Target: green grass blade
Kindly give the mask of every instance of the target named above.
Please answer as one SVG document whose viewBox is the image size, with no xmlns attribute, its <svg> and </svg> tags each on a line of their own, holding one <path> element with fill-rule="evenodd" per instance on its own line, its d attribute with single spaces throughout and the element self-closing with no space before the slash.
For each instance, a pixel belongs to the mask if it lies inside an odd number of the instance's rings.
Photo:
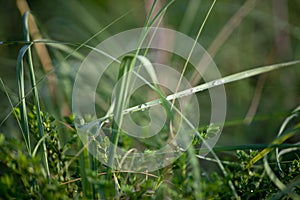
<svg viewBox="0 0 300 200">
<path fill-rule="evenodd" d="M 176 88 L 176 92 L 177 92 L 180 86 L 182 80 L 186 71 L 188 65 L 191 57 L 193 53 L 198 40 L 199 40 L 199 38 L 206 23 L 208 18 L 209 17 L 212 10 L 216 2 L 216 0 L 214 0 L 209 9 L 202 24 L 199 29 L 196 37 L 192 47 L 186 60 L 180 77 Z"/>
<path fill-rule="evenodd" d="M 116 149 L 116 145 L 118 142 L 119 133 L 121 124 L 122 124 L 122 117 L 123 113 L 122 112 L 126 102 L 125 103 L 124 98 L 127 94 L 128 90 L 128 85 L 130 81 L 122 79 L 120 94 L 113 105 L 114 107 L 113 109 L 116 116 L 113 116 L 119 118 L 119 125 L 113 124 L 112 128 L 113 130 L 117 130 L 116 132 L 112 132 L 111 141 L 112 139 L 112 145 L 110 145 L 109 152 L 110 152 L 108 162 L 108 166 L 112 166 L 114 162 L 115 153 Z M 133 56 L 133 59 L 124 58 L 124 62 L 121 62 L 118 78 L 119 79 L 126 73 L 130 71 L 134 66 L 136 61 L 136 58 L 138 55 L 142 44 L 149 31 L 149 28 L 145 27 L 144 32 L 141 36 L 138 47 L 136 51 L 135 56 Z M 148 21 L 153 11 L 149 13 L 149 17 L 147 21 L 146 22 L 146 26 L 148 23 L 150 28 L 151 27 L 162 13 L 165 12 L 168 7 L 175 1 L 171 0 L 169 3 L 162 7 L 160 11 L 156 14 L 150 22 Z M 155 0 L 152 6 L 153 8 L 155 4 Z M 108 173 L 108 176 L 110 176 L 110 173 Z"/>
<path fill-rule="evenodd" d="M 84 195 L 87 198 L 91 198 L 92 194 L 92 187 L 90 183 L 88 182 L 88 178 L 86 172 L 89 167 L 88 164 L 88 152 L 85 146 L 84 147 L 81 141 L 79 141 L 79 148 L 84 150 L 79 154 L 79 163 L 81 179 L 81 184 Z"/>
<path fill-rule="evenodd" d="M 31 151 L 30 148 L 28 147 L 30 147 L 27 141 L 28 141 L 24 132 L 23 131 L 22 124 L 21 126 L 22 121 L 21 123 L 18 117 L 17 118 L 16 108 L 13 104 L 11 98 L 10 98 L 7 90 L 4 83 L 3 82 L 2 78 L 0 78 L 0 81 L 4 91 L 8 99 L 9 103 L 11 107 L 11 113 L 14 113 L 15 116 L 19 127 L 20 127 L 21 132 L 25 143 L 26 149 L 27 147 L 27 151 L 30 155 Z M 0 128 L 4 122 L 8 117 L 10 115 L 7 115 L 4 119 L 2 123 L 0 123 Z"/>
<path fill-rule="evenodd" d="M 188 32 L 191 27 L 193 24 L 194 20 L 196 20 L 198 15 L 197 11 L 200 6 L 202 2 L 201 0 L 190 0 L 187 7 L 186 11 L 183 16 L 182 19 L 179 30 L 184 33 Z"/>
<path fill-rule="evenodd" d="M 246 167 L 249 168 L 251 168 L 251 166 L 261 159 L 266 155 L 274 148 L 270 147 L 267 147 L 269 148 L 266 148 L 260 152 L 254 157 L 251 159 Z M 274 140 L 269 146 L 276 145 L 278 145 L 282 143 L 286 140 L 290 138 L 295 135 L 295 132 L 290 132 Z"/>
<path fill-rule="evenodd" d="M 150 22 L 150 19 L 154 11 L 155 6 L 157 2 L 157 0 L 154 0 L 152 4 L 146 19 L 145 27 L 148 27 Z"/>
<path fill-rule="evenodd" d="M 134 72 L 135 75 L 142 80 L 158 95 L 161 102 L 162 102 L 162 106 L 163 106 L 167 114 L 169 120 L 173 119 L 173 115 L 171 106 L 167 100 L 165 95 L 157 83 L 158 83 L 158 79 L 157 78 L 156 73 L 152 64 L 145 56 L 141 56 L 139 54 L 136 58 L 142 65 L 146 70 L 150 77 L 153 84 L 153 85 L 146 80 L 141 76 L 138 73 Z M 127 55 L 133 60 L 135 58 L 131 55 Z"/>
<path fill-rule="evenodd" d="M 300 106 L 298 106 L 292 113 L 292 114 L 285 119 L 281 126 L 277 135 L 277 137 L 281 137 L 280 136 L 284 131 L 284 130 L 287 126 L 290 121 L 295 118 L 298 117 L 299 113 L 298 113 L 300 110 Z M 280 163 L 279 158 L 281 155 L 281 154 L 289 151 L 289 150 L 293 151 L 295 148 L 295 147 L 287 150 L 286 150 L 283 152 L 281 151 L 279 154 L 279 150 L 280 149 L 276 148 L 276 159 L 277 165 L 280 171 L 282 172 L 282 169 Z M 297 147 L 296 148 L 297 150 Z"/>
<path fill-rule="evenodd" d="M 264 156 L 263 163 L 264 163 L 264 167 L 266 171 L 267 174 L 274 184 L 283 192 L 287 194 L 294 199 L 300 199 L 300 196 L 296 194 L 293 190 L 287 188 L 287 186 L 282 182 L 280 180 L 273 171 L 270 166 L 267 159 L 267 156 Z"/>
<path fill-rule="evenodd" d="M 120 21 L 122 19 L 129 14 L 133 12 L 134 9 L 132 9 L 130 10 L 114 20 L 101 29 L 88 39 L 82 43 L 76 48 L 68 55 L 64 58 L 67 59 L 68 59 L 69 56 L 75 54 L 73 53 L 79 50 L 79 49 L 83 47 L 89 42 L 105 31 L 111 26 L 116 23 Z"/>
<path fill-rule="evenodd" d="M 152 19 L 148 24 L 148 22 L 145 24 L 149 25 L 146 27 L 151 27 L 161 15 L 165 12 L 166 12 L 166 10 L 176 1 L 174 0 L 170 0 L 169 2 L 162 7 Z"/>
<path fill-rule="evenodd" d="M 32 156 L 36 156 L 37 153 L 40 146 L 45 140 L 45 139 L 50 135 L 46 134 L 41 138 L 40 138 L 36 145 L 35 146 L 35 147 L 32 153 Z"/>
<path fill-rule="evenodd" d="M 23 137 L 24 137 L 28 152 L 31 156 L 31 149 L 30 134 L 29 129 L 27 116 L 27 112 L 25 96 L 25 92 L 24 73 L 24 67 L 23 58 L 26 52 L 30 45 L 24 45 L 20 50 L 18 54 L 17 61 L 17 77 L 18 89 L 18 93 L 20 105 L 21 124 Z"/>
<path fill-rule="evenodd" d="M 171 100 L 183 97 L 212 88 L 225 84 L 245 79 L 254 76 L 265 73 L 282 68 L 290 66 L 300 64 L 300 60 L 299 60 L 288 62 L 276 64 L 260 67 L 253 69 L 241 72 L 231 75 L 212 81 L 202 84 L 186 90 L 170 95 L 166 97 L 166 100 L 170 101 Z M 148 108 L 162 103 L 161 100 L 157 99 L 156 100 L 150 101 L 143 104 L 143 108 L 146 109 Z M 141 105 L 138 105 L 127 109 L 123 111 L 125 115 L 126 114 L 142 110 Z M 101 121 L 105 120 L 110 117 L 113 117 L 111 116 L 105 116 L 105 117 L 98 119 Z"/>
<path fill-rule="evenodd" d="M 38 90 L 36 86 L 35 74 L 34 72 L 33 61 L 32 56 L 31 45 L 25 46 L 24 54 L 20 58 L 22 61 L 24 55 L 27 50 L 28 60 L 29 73 L 31 85 L 33 89 L 33 98 L 37 111 L 38 131 L 41 138 L 43 138 L 44 134 L 44 130 L 40 107 Z M 50 182 L 50 172 L 48 163 L 47 152 L 46 144 L 44 140 L 43 140 L 42 144 L 43 152 L 43 159 L 47 177 L 49 182 Z M 28 12 L 27 11 L 24 15 L 23 20 L 23 29 L 24 27 L 25 40 L 30 43 L 30 34 L 28 28 L 28 18 L 30 13 Z M 20 89 L 24 91 L 24 80 L 23 81 L 23 88 Z M 24 99 L 24 105 L 22 106 L 23 110 L 25 105 L 26 107 L 25 101 Z M 22 115 L 26 114 L 26 110 L 24 110 Z M 21 75 L 24 79 L 24 74 L 22 72 Z M 26 122 L 27 124 L 27 128 L 28 126 L 28 122 Z"/>
</svg>

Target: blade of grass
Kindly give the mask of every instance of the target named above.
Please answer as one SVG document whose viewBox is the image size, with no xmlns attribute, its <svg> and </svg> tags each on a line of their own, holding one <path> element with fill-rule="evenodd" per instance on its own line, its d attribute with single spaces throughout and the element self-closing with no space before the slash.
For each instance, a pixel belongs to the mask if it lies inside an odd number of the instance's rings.
<svg viewBox="0 0 300 200">
<path fill-rule="evenodd" d="M 89 184 L 86 172 L 86 169 L 88 169 L 88 152 L 84 145 L 83 145 L 81 141 L 78 141 L 79 145 L 79 148 L 83 150 L 79 155 L 79 163 L 81 179 L 81 183 L 83 192 L 85 197 L 87 198 L 91 198 L 92 192 L 92 187 L 90 183 Z"/>
<path fill-rule="evenodd" d="M 43 138 L 44 134 L 44 129 L 43 124 L 40 107 L 38 89 L 37 91 L 35 76 L 32 57 L 31 46 L 32 45 L 25 45 L 24 54 L 18 59 L 21 59 L 22 63 L 23 57 L 27 51 L 28 59 L 28 63 L 30 79 L 31 85 L 33 89 L 33 98 L 35 106 L 36 106 L 37 112 L 38 131 L 41 138 Z M 43 140 L 42 144 L 43 152 L 43 158 L 44 166 L 45 168 L 48 181 L 50 182 L 50 172 L 48 162 L 47 153 L 47 149 L 45 141 Z M 25 12 L 23 22 L 25 37 L 26 42 L 30 42 L 30 36 L 28 28 L 28 20 L 29 12 Z M 22 88 L 18 88 L 22 91 L 23 91 L 20 97 L 24 100 L 22 103 L 22 105 L 21 109 L 26 109 L 22 111 L 23 115 L 27 115 L 25 100 L 26 99 L 23 99 L 24 93 L 24 86 L 25 88 L 24 81 L 24 76 L 23 71 L 20 75 L 21 77 L 22 75 L 23 83 Z M 27 117 L 25 122 L 23 123 L 27 123 L 27 129 L 28 127 L 28 122 Z M 24 72 L 23 65 L 24 64 L 21 64 L 22 65 L 22 69 Z M 28 133 L 29 135 L 29 131 L 28 129 Z"/>
<path fill-rule="evenodd" d="M 227 76 L 223 78 L 208 82 L 194 87 L 174 94 L 167 96 L 166 99 L 168 101 L 186 96 L 199 92 L 222 85 L 240 80 L 241 80 L 254 76 L 265 73 L 285 67 L 298 64 L 300 63 L 300 60 L 297 60 L 293 61 L 276 64 L 260 67 L 254 69 L 248 70 Z M 162 103 L 159 99 L 155 99 L 157 100 L 150 101 L 143 104 L 143 107 L 140 105 L 135 106 L 127 109 L 123 111 L 125 115 L 126 114 L 131 113 L 142 110 L 142 109 L 146 109 L 151 107 Z M 97 119 L 101 121 L 102 121 L 112 117 L 112 115 L 110 115 Z"/>
<path fill-rule="evenodd" d="M 260 152 L 254 157 L 250 160 L 247 166 L 248 169 L 255 163 L 261 159 L 269 153 L 272 149 L 273 148 L 269 147 L 267 148 L 266 148 L 262 151 Z M 275 139 L 270 145 L 270 146 L 273 145 L 278 145 L 282 143 L 286 140 L 290 138 L 296 134 L 297 129 L 293 129 L 293 130 Z M 298 129 L 300 129 L 299 127 Z"/>
<path fill-rule="evenodd" d="M 113 106 L 114 119 L 118 119 L 118 122 L 113 122 L 112 126 L 112 130 L 117 130 L 116 132 L 112 132 L 110 139 L 111 139 L 111 144 L 109 148 L 108 162 L 108 166 L 113 168 L 115 156 L 115 154 L 119 137 L 119 134 L 121 130 L 120 128 L 121 128 L 123 118 L 122 111 L 124 108 L 127 101 L 126 97 L 128 93 L 129 82 L 130 77 L 127 78 L 129 79 L 121 79 L 121 88 L 118 95 L 114 100 L 114 108 Z M 132 69 L 132 65 L 131 64 L 132 60 L 128 58 L 125 57 L 121 63 L 118 77 L 118 81 L 124 74 L 128 72 Z M 108 173 L 108 177 L 112 174 Z M 110 169 L 108 172 L 111 171 Z"/>
<path fill-rule="evenodd" d="M 166 98 L 167 100 L 171 100 L 182 97 L 186 96 L 218 86 L 224 84 L 241 80 L 254 76 L 265 73 L 285 67 L 298 64 L 300 63 L 300 60 L 294 60 L 296 61 L 284 62 L 286 63 L 281 63 L 265 66 L 260 67 L 242 72 L 241 72 L 219 79 L 203 84 L 194 87 L 190 89 L 185 90 L 168 96 Z M 127 114 L 133 112 L 139 111 L 142 109 L 140 104 L 136 106 L 132 107 L 125 110 L 124 109 L 124 114 Z M 157 99 L 143 104 L 144 108 L 148 108 L 152 106 L 154 106 L 161 103 L 159 99 Z M 95 50 L 101 54 L 105 55 L 114 60 L 120 63 L 116 58 L 114 58 L 106 53 L 99 50 L 93 47 L 86 45 L 84 45 L 88 48 Z M 101 121 L 105 120 L 112 117 L 114 115 L 110 114 L 98 119 Z M 40 82 L 43 78 L 42 78 L 38 81 Z"/>
<path fill-rule="evenodd" d="M 190 0 L 187 7 L 186 11 L 184 13 L 184 17 L 183 15 L 179 30 L 182 32 L 188 32 L 192 25 L 194 20 L 198 18 L 197 17 L 198 13 L 197 14 L 198 9 L 200 6 L 202 2 L 201 0 Z"/>
<path fill-rule="evenodd" d="M 285 194 L 289 194 L 287 195 L 291 194 L 290 196 L 297 200 L 298 199 L 300 199 L 300 196 L 290 191 L 293 190 L 295 187 L 299 187 L 300 183 L 300 178 L 297 178 L 296 180 L 291 183 L 285 185 L 285 188 L 284 188 L 278 192 L 273 195 L 271 199 L 273 200 L 282 199 L 282 196 Z"/>
<path fill-rule="evenodd" d="M 228 22 L 218 34 L 208 49 L 208 52 L 212 58 L 213 57 L 219 49 L 224 43 L 235 29 L 247 15 L 255 6 L 258 0 L 247 0 L 243 5 L 231 18 Z M 199 82 L 201 77 L 200 78 L 196 72 L 192 75 L 191 80 L 191 85 L 195 85 Z M 203 62 L 205 64 L 207 60 L 205 59 L 208 59 L 204 57 L 200 62 L 198 66 L 202 66 Z"/>
<path fill-rule="evenodd" d="M 31 149 L 30 134 L 29 129 L 27 116 L 27 112 L 25 96 L 25 92 L 24 75 L 24 67 L 23 58 L 26 52 L 30 45 L 24 45 L 20 50 L 18 54 L 17 61 L 17 74 L 18 92 L 20 105 L 20 109 L 21 123 L 23 137 L 25 140 L 26 145 L 28 150 L 29 155 L 31 155 Z"/>
<path fill-rule="evenodd" d="M 81 48 L 83 47 L 89 42 L 105 31 L 112 25 L 118 22 L 122 19 L 129 14 L 133 12 L 134 9 L 132 9 L 130 10 L 114 20 L 108 24 L 104 27 L 102 28 L 89 38 L 78 46 L 78 47 L 73 50 L 70 54 L 65 57 L 65 59 L 68 59 L 72 54 L 73 56 L 73 53 L 77 51 Z"/>
<path fill-rule="evenodd" d="M 150 2 L 145 2 L 146 4 L 149 3 L 150 4 L 151 2 L 151 5 L 146 18 L 146 25 L 144 26 L 148 27 L 148 23 L 150 22 L 150 19 L 153 14 L 155 14 L 155 8 L 157 5 L 157 0 L 153 0 L 153 2 L 148 1 Z"/>
<path fill-rule="evenodd" d="M 40 146 L 45 140 L 49 135 L 50 134 L 45 134 L 42 138 L 41 137 L 35 146 L 34 151 L 33 149 L 32 155 L 33 157 L 36 156 L 38 149 Z"/>
<path fill-rule="evenodd" d="M 150 11 L 149 16 L 147 19 L 149 19 L 147 20 L 145 25 L 146 27 L 150 27 L 153 26 L 153 25 L 160 16 L 163 15 L 164 11 L 165 13 L 166 11 L 175 1 L 176 0 L 170 0 L 168 3 L 163 6 L 151 20 L 150 22 L 148 21 L 150 18 L 150 17 L 152 14 Z M 154 8 L 154 3 L 153 6 Z M 153 13 L 153 8 L 152 11 Z"/>
<path fill-rule="evenodd" d="M 297 192 L 292 191 L 290 187 L 289 190 L 286 185 L 282 182 L 280 180 L 273 171 L 270 166 L 267 159 L 267 158 L 266 154 L 263 159 L 264 167 L 266 171 L 267 174 L 271 180 L 281 191 L 282 192 L 288 195 L 294 199 L 300 199 L 300 196 L 295 193 Z"/>
<path fill-rule="evenodd" d="M 281 126 L 277 135 L 278 138 L 281 135 L 288 124 L 293 118 L 298 117 L 299 113 L 298 113 L 300 110 L 300 106 L 298 106 L 292 113 L 292 114 L 285 119 Z M 277 165 L 280 171 L 282 172 L 282 170 L 279 159 L 280 155 L 279 154 L 279 150 L 277 147 L 275 152 L 276 154 L 276 159 Z"/>
<path fill-rule="evenodd" d="M 45 44 L 41 43 L 35 43 L 34 46 L 38 57 L 44 71 L 44 72 L 53 71 L 54 67 L 52 66 L 52 62 L 50 56 L 46 47 Z M 26 41 L 30 41 L 29 37 L 31 36 L 33 40 L 40 39 L 42 38 L 38 27 L 32 14 L 29 14 L 27 17 L 28 28 L 27 33 L 28 33 L 28 37 Z M 56 77 L 54 73 L 52 73 L 48 76 L 47 77 L 48 85 L 53 102 L 54 101 L 56 96 L 56 85 L 55 81 Z M 30 9 L 28 4 L 26 0 L 17 0 L 16 3 L 22 17 L 25 13 L 30 13 Z"/>
<path fill-rule="evenodd" d="M 216 2 L 216 0 L 214 0 L 211 5 L 199 29 L 194 43 L 185 62 L 184 66 L 177 84 L 175 91 L 175 93 L 177 93 L 181 84 L 183 78 L 189 62 L 195 47 L 204 27 L 209 16 Z M 190 148 L 188 148 L 188 152 L 191 156 L 190 158 L 192 166 L 194 178 L 195 178 L 195 182 L 200 182 L 200 170 L 198 166 L 198 161 L 195 156 L 194 158 L 195 153 L 194 148 L 191 144 Z M 195 190 L 195 195 L 196 199 L 200 199 L 201 197 L 201 189 L 200 185 L 196 183 L 197 184 L 193 184 L 193 186 Z M 173 107 L 175 102 L 175 97 L 172 101 L 171 109 Z M 232 191 L 234 191 L 234 195 L 237 197 L 235 190 Z"/>
<path fill-rule="evenodd" d="M 16 109 L 15 111 L 16 107 L 14 107 L 11 99 L 6 88 L 4 83 L 3 82 L 2 78 L 0 78 L 0 81 L 4 91 L 8 99 L 9 103 L 11 107 L 11 112 L 14 113 L 15 116 L 17 121 L 18 125 L 20 128 L 25 144 L 25 145 L 27 149 L 27 151 L 30 155 L 31 151 L 29 147 L 31 146 L 28 143 L 28 141 L 24 132 L 21 124 L 23 122 L 20 122 L 19 118 L 17 116 Z M 1 122 L 0 126 L 0 128 L 2 124 Z M 6 119 L 7 118 L 3 119 L 6 120 Z"/>
<path fill-rule="evenodd" d="M 196 37 L 192 47 L 186 60 L 180 77 L 175 91 L 177 93 L 181 83 L 186 70 L 191 57 L 193 52 L 194 52 L 195 47 L 205 25 L 208 18 L 209 17 L 212 10 L 216 2 L 216 0 L 214 0 L 211 5 L 199 29 Z M 174 104 L 175 100 L 174 98 L 172 104 Z"/>
<path fill-rule="evenodd" d="M 242 145 L 238 145 L 232 146 L 234 145 L 226 146 L 216 146 L 212 149 L 216 152 L 232 151 L 241 150 L 262 150 L 268 148 L 273 148 L 271 149 L 278 148 L 282 149 L 299 148 L 300 146 L 300 144 L 293 144 L 284 143 L 280 144 L 252 144 Z M 210 151 L 207 149 L 201 148 L 199 153 L 202 154 L 206 154 Z"/>
</svg>

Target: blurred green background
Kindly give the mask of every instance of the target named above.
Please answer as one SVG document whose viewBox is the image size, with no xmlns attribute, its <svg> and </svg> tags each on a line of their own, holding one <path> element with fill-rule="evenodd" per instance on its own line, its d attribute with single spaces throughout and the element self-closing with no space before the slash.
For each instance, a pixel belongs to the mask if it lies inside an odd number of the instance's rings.
<svg viewBox="0 0 300 200">
<path fill-rule="evenodd" d="M 263 1 L 221 0 L 217 2 L 211 13 L 198 42 L 214 54 L 214 60 L 223 76 L 232 74 L 249 69 L 274 63 L 276 63 L 300 59 L 300 1 L 271 0 Z M 268 143 L 274 139 L 282 121 L 300 102 L 300 66 L 296 65 L 281 70 L 226 85 L 227 103 L 227 114 L 225 127 L 217 145 L 237 145 L 253 143 Z M 76 44 L 81 44 L 104 27 L 124 14 L 126 15 L 87 44 L 94 46 L 110 36 L 129 29 L 144 26 L 147 14 L 147 6 L 151 5 L 151 1 L 131 0 L 57 0 L 47 1 L 29 0 L 28 3 L 40 30 L 44 38 Z M 18 43 L 0 44 L 0 77 L 4 84 L 0 86 L 0 119 L 2 123 L 0 131 L 14 137 L 20 137 L 14 118 L 10 115 L 12 109 L 5 91 L 7 91 L 13 103 L 17 104 L 16 59 L 22 44 Z M 194 39 L 212 2 L 211 0 L 177 0 L 167 10 L 164 16 L 162 26 L 183 32 Z M 67 54 L 54 48 L 48 48 L 57 78 L 57 102 L 64 102 L 71 103 L 71 96 L 73 79 L 80 62 L 72 58 L 65 60 L 63 59 Z M 16 1 L 6 0 L 0 0 L 0 41 L 23 41 L 22 18 L 16 5 Z M 39 84 L 40 96 L 43 110 L 60 117 L 61 104 L 54 104 L 48 91 L 45 77 Z M 233 22 L 238 23 L 237 27 L 228 27 L 228 22 L 242 7 L 245 2 L 256 3 L 254 7 L 235 17 Z M 35 57 L 35 66 L 37 79 L 42 78 L 45 74 L 36 55 Z M 253 108 L 253 120 L 244 121 L 253 100 L 258 103 Z M 233 31 L 227 37 L 219 33 L 224 29 Z M 87 49 L 78 50 L 84 55 L 88 53 Z M 214 40 L 224 37 L 224 43 Z M 164 6 L 169 1 L 159 1 Z M 216 48 L 212 48 L 211 44 L 215 44 Z M 197 95 L 207 95 L 206 92 Z M 205 117 L 206 112 L 200 114 Z M 192 74 L 189 70 L 187 74 Z"/>
</svg>

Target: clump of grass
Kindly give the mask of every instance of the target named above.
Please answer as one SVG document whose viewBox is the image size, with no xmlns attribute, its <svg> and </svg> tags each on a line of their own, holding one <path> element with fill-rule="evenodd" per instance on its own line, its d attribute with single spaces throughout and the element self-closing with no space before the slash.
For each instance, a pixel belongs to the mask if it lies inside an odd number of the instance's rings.
<svg viewBox="0 0 300 200">
<path fill-rule="evenodd" d="M 237 199 L 286 198 L 299 199 L 299 181 L 300 162 L 298 153 L 300 144 L 289 143 L 285 142 L 297 140 L 299 132 L 299 107 L 292 112 L 283 123 L 276 138 L 268 145 L 257 145 L 221 147 L 212 148 L 206 141 L 214 131 L 212 126 L 200 127 L 193 127 L 197 132 L 192 144 L 178 160 L 168 166 L 150 173 L 125 170 L 114 170 L 106 166 L 90 154 L 88 150 L 93 141 L 83 144 L 77 134 L 72 114 L 64 119 L 52 116 L 42 109 L 38 87 L 40 81 L 36 80 L 33 58 L 32 45 L 36 43 L 44 43 L 55 49 L 67 52 L 67 56 L 57 53 L 64 64 L 72 55 L 80 60 L 84 57 L 79 53 L 79 49 L 83 47 L 96 50 L 87 43 L 126 15 L 120 17 L 101 30 L 84 42 L 77 45 L 47 40 L 31 41 L 28 28 L 28 18 L 31 13 L 25 12 L 23 19 L 25 37 L 18 55 L 17 61 L 18 103 L 14 106 L 1 78 L 2 85 L 10 102 L 12 111 L 15 115 L 23 138 L 23 142 L 0 135 L 0 165 L 3 170 L 0 174 L 0 191 L 1 198 L 37 198 L 46 197 L 58 199 L 77 198 L 106 199 L 114 198 L 121 199 L 148 199 L 152 198 L 163 199 L 167 198 L 198 199 L 229 199 L 233 197 Z M 103 121 L 108 118 L 120 118 L 124 113 L 135 112 L 161 103 L 167 112 L 170 120 L 175 109 L 174 102 L 176 98 L 193 94 L 215 87 L 290 66 L 300 64 L 299 59 L 294 61 L 264 66 L 230 75 L 223 78 L 195 86 L 185 91 L 178 91 L 174 94 L 167 96 L 163 94 L 158 85 L 147 83 L 158 95 L 159 99 L 149 102 L 124 110 L 124 97 L 129 88 L 130 76 L 121 84 L 122 92 L 115 100 L 114 116 L 110 113 L 99 120 Z M 151 62 L 146 57 L 147 49 L 144 55 L 139 55 L 139 49 L 134 55 L 126 57 L 120 64 L 119 79 L 131 70 L 136 62 L 141 62 L 155 80 Z M 247 1 L 241 9 L 232 19 L 224 32 L 227 33 L 216 38 L 221 42 L 213 43 L 212 52 L 216 52 L 216 46 L 221 45 L 229 36 L 231 32 L 228 27 L 237 27 L 234 19 L 245 16 L 255 6 L 255 1 Z M 153 14 L 158 1 L 154 0 L 145 24 L 145 36 L 149 27 L 162 21 L 167 9 L 176 1 L 170 1 Z M 127 138 L 122 138 L 122 130 L 114 123 L 112 127 L 108 127 L 111 131 L 110 140 L 116 145 L 119 139 L 123 139 L 125 146 Z M 196 40 L 199 38 L 217 1 L 213 1 L 197 33 Z M 115 154 L 115 147 L 111 147 L 107 156 L 109 166 L 113 165 Z M 213 173 L 200 165 L 202 161 L 216 164 Z M 234 156 L 230 161 L 218 154 L 228 151 L 236 151 Z M 197 148 L 200 144 L 204 144 L 210 153 L 208 157 L 200 156 L 203 150 Z M 28 68 L 31 89 L 26 92 L 25 71 Z M 181 76 L 185 75 L 189 60 L 186 60 Z M 33 104 L 27 100 L 32 95 Z M 78 46 L 74 50 L 67 45 Z M 129 149 L 128 154 L 132 153 L 134 149 Z M 197 5 L 194 0 L 190 5 Z M 99 128 L 107 128 L 102 124 Z M 27 64 L 23 63 L 26 57 Z M 182 28 L 187 29 L 187 24 Z M 43 164 L 39 162 L 42 158 Z"/>
</svg>

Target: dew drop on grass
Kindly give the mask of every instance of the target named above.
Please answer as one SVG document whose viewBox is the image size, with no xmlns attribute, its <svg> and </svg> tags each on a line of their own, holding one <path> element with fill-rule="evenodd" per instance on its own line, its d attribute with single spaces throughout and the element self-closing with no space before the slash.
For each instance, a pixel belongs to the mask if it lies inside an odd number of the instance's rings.
<svg viewBox="0 0 300 200">
<path fill-rule="evenodd" d="M 194 89 L 192 87 L 190 90 L 190 94 L 193 94 L 194 93 Z"/>
<path fill-rule="evenodd" d="M 142 104 L 141 107 L 141 111 L 145 111 L 147 107 L 146 104 Z"/>
<path fill-rule="evenodd" d="M 81 117 L 77 117 L 76 116 L 75 121 L 78 125 L 83 126 L 85 124 L 85 120 Z"/>
<path fill-rule="evenodd" d="M 223 84 L 224 82 L 224 80 L 222 79 L 218 80 L 216 80 L 212 82 L 213 87 L 214 86 L 217 86 Z"/>
</svg>

